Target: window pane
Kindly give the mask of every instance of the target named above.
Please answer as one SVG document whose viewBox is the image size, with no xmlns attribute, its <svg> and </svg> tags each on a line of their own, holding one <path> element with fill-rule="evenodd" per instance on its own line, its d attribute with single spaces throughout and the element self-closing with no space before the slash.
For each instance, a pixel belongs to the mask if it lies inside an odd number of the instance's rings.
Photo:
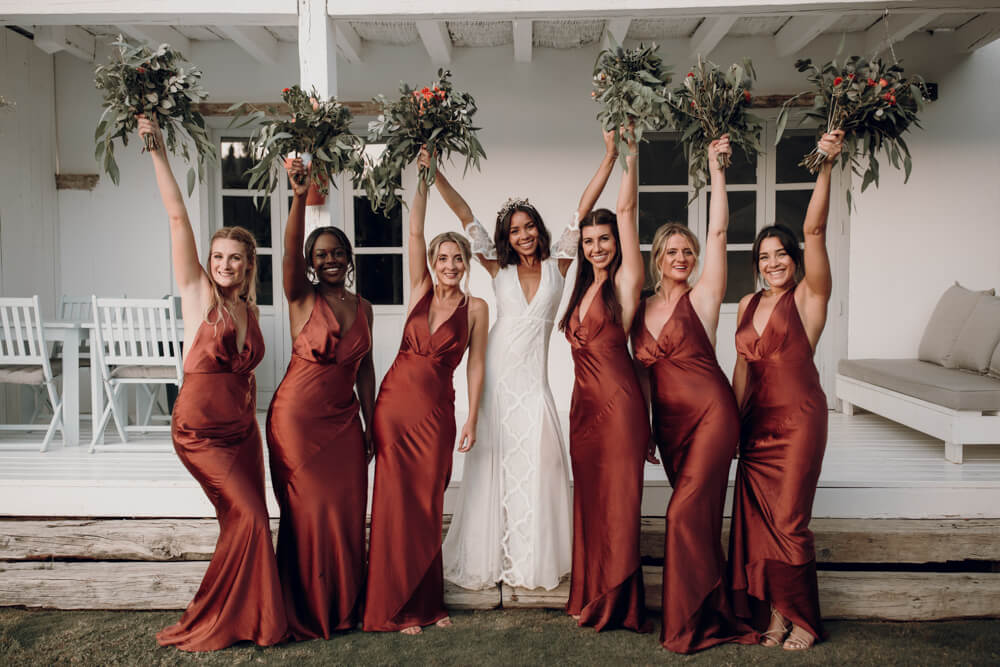
<svg viewBox="0 0 1000 667">
<path fill-rule="evenodd" d="M 259 246 L 266 247 L 271 247 L 272 243 L 271 230 L 270 205 L 269 198 L 265 198 L 263 204 L 263 210 L 258 209 L 254 202 L 254 198 L 250 196 L 223 196 L 223 225 L 227 227 L 236 226 L 241 226 L 249 230 L 254 236 Z"/>
<path fill-rule="evenodd" d="M 753 184 L 757 182 L 757 157 L 755 153 L 748 159 L 742 148 L 734 145 L 731 160 L 731 165 L 726 171 L 726 180 L 728 184 Z"/>
<path fill-rule="evenodd" d="M 220 150 L 222 173 L 222 188 L 248 188 L 249 178 L 244 172 L 252 167 L 253 163 L 249 156 L 247 139 L 237 137 L 222 137 Z"/>
<path fill-rule="evenodd" d="M 779 143 L 775 148 L 775 155 L 776 183 L 814 182 L 815 178 L 806 168 L 797 165 L 816 145 L 816 135 L 812 132 L 798 132 L 792 133 L 786 132 Z"/>
<path fill-rule="evenodd" d="M 376 305 L 403 305 L 403 263 L 401 254 L 363 254 L 355 256 L 357 275 L 357 292 Z"/>
<path fill-rule="evenodd" d="M 802 228 L 812 190 L 793 190 L 791 191 L 776 191 L 775 196 L 776 211 L 775 222 L 782 224 L 792 229 L 800 242 L 804 240 Z"/>
<path fill-rule="evenodd" d="M 369 200 L 366 196 L 354 196 L 354 215 L 355 243 L 357 247 L 402 247 L 402 206 L 396 206 L 388 216 L 372 211 Z"/>
<path fill-rule="evenodd" d="M 676 138 L 665 135 L 644 135 L 650 139 L 639 143 L 639 185 L 688 185 L 688 168 L 682 147 Z"/>
<path fill-rule="evenodd" d="M 273 279 L 272 255 L 257 255 L 258 267 L 257 304 L 263 306 L 269 306 L 273 305 L 273 292 L 274 288 Z"/>
<path fill-rule="evenodd" d="M 752 272 L 752 251 L 728 251 L 727 256 L 727 288 L 724 303 L 738 303 L 743 296 L 756 290 Z"/>
<path fill-rule="evenodd" d="M 729 224 L 727 237 L 728 243 L 752 243 L 756 233 L 756 192 L 750 191 L 743 192 L 726 192 L 729 205 Z M 707 192 L 707 200 L 710 206 L 711 193 Z M 709 215 L 706 211 L 706 222 Z"/>
<path fill-rule="evenodd" d="M 647 244 L 651 243 L 658 227 L 669 222 L 678 222 L 686 225 L 688 219 L 687 206 L 688 192 L 639 192 L 639 214 L 638 227 L 640 244 Z"/>
</svg>

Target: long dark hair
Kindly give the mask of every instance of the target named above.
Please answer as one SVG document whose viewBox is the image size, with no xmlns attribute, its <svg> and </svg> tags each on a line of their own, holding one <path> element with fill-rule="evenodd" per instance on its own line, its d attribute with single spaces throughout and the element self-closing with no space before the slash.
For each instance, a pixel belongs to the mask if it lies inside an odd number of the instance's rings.
<svg viewBox="0 0 1000 667">
<path fill-rule="evenodd" d="M 608 314 L 614 323 L 620 322 L 621 307 L 616 296 L 614 282 L 615 276 L 622 263 L 620 238 L 616 214 L 607 209 L 595 209 L 585 216 L 580 224 L 581 232 L 585 228 L 591 226 L 607 225 L 611 228 L 616 244 L 615 256 L 608 268 L 609 277 L 601 287 L 601 298 Z M 593 266 L 583 255 L 583 237 L 581 233 L 577 253 L 578 258 L 575 285 L 563 316 L 559 324 L 559 329 L 565 331 L 568 325 L 573 312 L 579 305 L 588 288 L 593 284 L 595 279 Z M 580 313 L 581 322 L 585 313 Z"/>
<path fill-rule="evenodd" d="M 514 213 L 518 211 L 524 212 L 532 219 L 538 230 L 539 234 L 536 255 L 539 260 L 543 261 L 550 256 L 550 250 L 551 236 L 538 211 L 531 204 L 523 203 L 512 207 L 497 218 L 494 239 L 497 255 L 497 260 L 501 268 L 511 265 L 516 265 L 521 263 L 520 255 L 513 248 L 510 243 L 510 220 Z"/>
<path fill-rule="evenodd" d="M 326 233 L 335 237 L 346 252 L 348 261 L 348 268 L 345 278 L 345 284 L 349 286 L 353 285 L 355 273 L 355 260 L 352 246 L 345 232 L 337 227 L 329 226 L 323 226 L 313 230 L 306 239 L 304 247 L 304 257 L 306 265 L 306 277 L 312 284 L 318 284 L 319 280 L 313 267 L 313 251 L 318 238 Z"/>
<path fill-rule="evenodd" d="M 794 280 L 797 284 L 804 278 L 804 270 L 803 255 L 794 232 L 788 227 L 779 223 L 760 229 L 753 243 L 751 255 L 752 259 L 752 269 L 755 285 L 759 285 L 761 280 L 759 265 L 760 245 L 765 238 L 777 238 L 785 251 L 795 263 Z"/>
</svg>

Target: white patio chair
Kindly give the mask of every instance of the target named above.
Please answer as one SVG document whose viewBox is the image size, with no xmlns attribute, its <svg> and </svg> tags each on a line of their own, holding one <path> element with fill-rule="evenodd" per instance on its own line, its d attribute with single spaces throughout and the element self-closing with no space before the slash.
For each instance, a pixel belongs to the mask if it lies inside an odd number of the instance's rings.
<svg viewBox="0 0 1000 667">
<path fill-rule="evenodd" d="M 62 432 L 62 404 L 56 388 L 55 379 L 61 373 L 61 364 L 50 360 L 42 326 L 38 295 L 28 298 L 0 298 L 0 382 L 33 386 L 45 386 L 53 409 L 53 416 L 48 425 L 34 424 L 0 424 L 0 430 L 38 431 L 44 429 L 45 434 L 40 451 L 46 451 L 58 427 Z M 23 444 L 6 445 L 2 448 L 26 448 Z"/>
<path fill-rule="evenodd" d="M 173 384 L 179 387 L 183 378 L 181 351 L 178 339 L 176 318 L 170 301 L 159 299 L 134 299 L 100 298 L 93 296 L 92 300 L 96 349 L 94 362 L 102 376 L 107 404 L 93 435 L 90 452 L 98 449 L 149 450 L 149 446 L 141 447 L 103 444 L 104 430 L 112 417 L 122 443 L 128 443 L 128 432 L 169 431 L 170 425 L 152 425 L 145 423 L 130 427 L 118 401 L 125 386 L 133 385 L 148 385 Z M 150 392 L 150 407 L 154 403 Z"/>
</svg>

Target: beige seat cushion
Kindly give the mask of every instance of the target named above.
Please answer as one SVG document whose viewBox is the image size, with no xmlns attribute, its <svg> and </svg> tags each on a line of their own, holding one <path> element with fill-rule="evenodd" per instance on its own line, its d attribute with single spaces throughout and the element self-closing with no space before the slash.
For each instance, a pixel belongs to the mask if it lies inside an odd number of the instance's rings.
<svg viewBox="0 0 1000 667">
<path fill-rule="evenodd" d="M 999 342 L 996 349 L 995 349 L 991 359 L 988 371 L 990 376 L 1000 379 L 1000 344 Z"/>
<path fill-rule="evenodd" d="M 984 373 L 988 370 L 993 353 L 1000 341 L 1000 298 L 987 295 L 981 295 L 960 333 L 955 344 L 952 357 L 958 368 Z"/>
<path fill-rule="evenodd" d="M 955 344 L 967 320 L 975 308 L 981 294 L 994 295 L 993 289 L 982 292 L 972 292 L 957 283 L 947 289 L 938 302 L 928 323 L 918 348 L 918 358 L 923 361 L 934 363 L 949 368 L 958 367 L 953 358 Z"/>
<path fill-rule="evenodd" d="M 862 359 L 858 360 L 840 360 L 837 372 L 850 378 L 888 389 L 932 403 L 957 410 L 1000 410 L 1000 380 L 983 375 L 955 369 L 947 369 L 934 364 L 913 359 Z"/>
<path fill-rule="evenodd" d="M 0 383 L 5 383 L 29 385 L 41 385 L 45 383 L 44 371 L 41 365 L 13 365 L 11 366 L 0 366 Z M 54 378 L 58 377 L 61 373 L 61 362 L 57 360 L 49 362 Z"/>
<path fill-rule="evenodd" d="M 113 378 L 132 379 L 146 378 L 155 379 L 168 379 L 177 377 L 177 372 L 175 366 L 120 366 L 113 369 L 111 374 Z"/>
</svg>

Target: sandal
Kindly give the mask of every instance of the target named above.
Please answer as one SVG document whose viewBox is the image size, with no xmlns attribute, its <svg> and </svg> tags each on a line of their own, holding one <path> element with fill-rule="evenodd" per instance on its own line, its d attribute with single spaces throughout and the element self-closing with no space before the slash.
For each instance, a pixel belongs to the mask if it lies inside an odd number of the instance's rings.
<svg viewBox="0 0 1000 667">
<path fill-rule="evenodd" d="M 816 639 L 813 635 L 803 628 L 793 625 L 790 633 L 782 645 L 783 649 L 793 651 L 810 649 L 814 644 Z"/>
<path fill-rule="evenodd" d="M 773 607 L 771 609 L 771 622 L 768 629 L 761 634 L 760 644 L 765 647 L 775 647 L 781 645 L 794 627 L 778 610 Z M 776 620 L 778 627 L 774 627 Z"/>
</svg>

